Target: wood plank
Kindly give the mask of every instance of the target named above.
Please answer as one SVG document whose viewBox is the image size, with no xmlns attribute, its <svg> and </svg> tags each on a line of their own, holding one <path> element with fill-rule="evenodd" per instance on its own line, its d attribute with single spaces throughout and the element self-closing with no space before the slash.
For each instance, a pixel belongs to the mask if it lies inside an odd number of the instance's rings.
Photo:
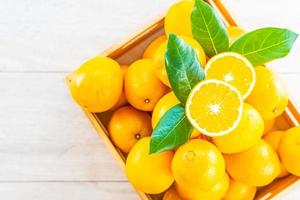
<svg viewBox="0 0 300 200">
<path fill-rule="evenodd" d="M 138 200 L 139 198 L 135 192 L 127 182 L 62 182 L 34 182 L 32 183 L 0 183 L 0 193 L 2 197 L 8 200 L 22 200 L 26 199 L 35 200 L 66 200 L 70 199 L 75 200 L 81 200 L 85 199 L 90 200 L 120 200 L 118 199 Z"/>
<path fill-rule="evenodd" d="M 0 52 L 1 58 L 0 71 L 72 71 L 83 62 L 124 38 L 150 22 L 167 9 L 171 4 L 178 0 L 163 0 L 126 1 L 126 4 L 119 0 L 102 1 L 96 0 L 78 0 L 68 1 L 54 0 L 45 2 L 33 0 L 12 0 L 8 1 L 1 1 L 0 12 Z"/>
<path fill-rule="evenodd" d="M 53 74 L 34 73 L 36 74 L 10 73 L 0 73 L 0 89 L 1 93 L 0 104 L 0 158 L 1 162 L 0 169 L 0 181 L 19 180 L 98 180 L 126 180 L 125 176 L 110 153 L 106 148 L 80 109 L 72 100 L 63 79 L 65 74 L 61 73 Z"/>
</svg>

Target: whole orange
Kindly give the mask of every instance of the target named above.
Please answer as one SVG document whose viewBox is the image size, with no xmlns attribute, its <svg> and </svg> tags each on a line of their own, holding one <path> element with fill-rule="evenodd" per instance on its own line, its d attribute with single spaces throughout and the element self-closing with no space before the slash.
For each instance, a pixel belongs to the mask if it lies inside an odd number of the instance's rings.
<svg viewBox="0 0 300 200">
<path fill-rule="evenodd" d="M 255 145 L 248 149 L 239 153 L 231 154 L 224 154 L 225 161 L 226 163 L 226 167 L 227 171 L 232 178 L 243 183 L 247 185 L 254 186 L 264 186 L 272 182 L 279 175 L 280 171 L 280 164 L 279 159 L 275 151 L 270 144 L 265 141 L 260 139 Z"/>
<path fill-rule="evenodd" d="M 128 179 L 138 191 L 150 194 L 158 194 L 165 191 L 171 186 L 174 181 L 172 174 L 171 168 L 171 164 L 173 156 L 173 151 L 167 151 L 160 153 L 153 154 L 149 155 L 150 137 L 145 137 L 137 142 L 132 149 L 128 155 L 126 162 L 126 172 Z"/>
<path fill-rule="evenodd" d="M 278 153 L 278 149 L 280 141 L 285 132 L 283 131 L 274 131 L 267 133 L 263 138 L 264 140 L 270 144 L 277 153 Z M 280 164 L 280 173 L 278 177 L 283 177 L 288 175 L 289 174 L 288 172 L 282 164 Z"/>
<path fill-rule="evenodd" d="M 246 100 L 246 102 L 250 104 L 256 108 L 263 118 L 263 119 L 268 120 L 276 117 L 282 114 L 287 106 L 288 102 L 288 97 L 287 92 L 283 83 L 275 72 L 263 66 L 255 66 L 256 78 L 256 82 L 254 87 L 252 91 Z"/>
<path fill-rule="evenodd" d="M 151 122 L 151 118 L 148 113 L 141 111 L 137 110 L 130 106 L 126 106 L 120 108 L 114 112 L 109 122 L 108 127 L 110 137 L 115 145 L 119 148 L 125 153 L 128 153 L 137 141 L 142 138 L 151 135 L 152 131 Z"/>
<path fill-rule="evenodd" d="M 191 15 L 194 5 L 194 1 L 190 0 L 184 0 L 176 3 L 171 6 L 168 11 L 165 17 L 164 29 L 165 29 L 166 34 L 173 33 L 179 35 L 184 35 L 192 37 L 191 20 Z"/>
<path fill-rule="evenodd" d="M 225 200 L 253 200 L 255 196 L 256 192 L 256 187 L 254 186 L 250 186 L 238 181 L 234 180 L 235 179 L 230 179 L 230 182 L 229 187 L 225 195 L 222 199 Z"/>
<path fill-rule="evenodd" d="M 190 188 L 186 188 L 176 183 L 175 182 L 175 186 L 178 192 L 184 199 L 195 200 L 220 200 L 225 194 L 228 189 L 229 185 L 229 178 L 227 174 L 228 173 L 225 173 L 222 179 L 220 180 L 208 190 L 194 190 Z"/>
<path fill-rule="evenodd" d="M 70 83 L 70 87 L 72 96 L 77 103 L 86 109 L 91 112 L 102 112 L 106 111 L 110 109 L 116 104 L 120 97 L 122 92 L 123 82 L 122 72 L 120 66 L 117 62 L 110 58 L 104 57 L 96 57 L 81 65 L 74 73 L 71 78 Z"/>
<path fill-rule="evenodd" d="M 193 139 L 183 145 L 179 147 L 174 156 L 172 163 L 172 170 L 174 178 L 179 185 L 192 190 L 208 190 L 221 180 L 225 173 L 225 165 L 223 157 L 219 150 L 215 146 L 209 142 L 205 140 L 199 139 Z"/>
<path fill-rule="evenodd" d="M 160 98 L 166 93 L 167 93 L 168 89 L 157 77 L 154 70 L 154 62 L 150 59 L 140 59 L 131 64 L 127 71 L 125 75 L 125 80 L 124 84 L 125 88 L 125 94 L 128 101 L 132 106 L 140 110 L 147 111 L 153 111 L 154 107 Z"/>
<path fill-rule="evenodd" d="M 165 35 L 161 35 L 163 36 L 160 36 L 153 40 L 147 47 L 144 52 L 143 57 L 144 58 L 153 58 L 155 54 L 155 53 L 160 45 L 167 40 L 167 37 Z"/>
<path fill-rule="evenodd" d="M 288 129 L 288 130 L 283 134 L 279 144 L 278 150 L 281 161 L 283 165 L 287 170 L 289 172 L 297 176 L 300 176 L 300 128 L 299 126 Z"/>
<path fill-rule="evenodd" d="M 227 134 L 217 137 L 213 137 L 213 141 L 220 151 L 224 153 L 237 153 L 245 150 L 249 148 L 259 141 L 263 134 L 264 126 L 264 122 L 260 115 L 250 104 L 244 103 L 243 107 L 242 116 L 240 121 L 237 127 L 232 131 Z"/>
</svg>

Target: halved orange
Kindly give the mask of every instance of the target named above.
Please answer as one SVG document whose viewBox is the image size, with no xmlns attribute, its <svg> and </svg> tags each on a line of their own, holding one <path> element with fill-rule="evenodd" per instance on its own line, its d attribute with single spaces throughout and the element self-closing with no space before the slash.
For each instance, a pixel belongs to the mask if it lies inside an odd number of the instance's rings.
<svg viewBox="0 0 300 200">
<path fill-rule="evenodd" d="M 205 68 L 206 79 L 215 79 L 224 81 L 236 88 L 242 95 L 243 99 L 247 98 L 253 89 L 255 84 L 256 78 L 255 70 L 253 66 L 246 58 L 241 55 L 237 53 L 231 52 L 226 52 L 217 55 L 211 58 L 208 62 Z"/>
<path fill-rule="evenodd" d="M 243 101 L 241 96 L 237 89 L 230 85 L 222 81 L 216 80 L 206 80 L 197 84 L 192 90 L 187 100 L 186 107 L 186 114 L 189 120 L 194 127 L 198 130 L 205 135 L 212 136 L 219 136 L 224 135 L 230 132 L 236 128 L 241 119 L 242 113 Z"/>
</svg>

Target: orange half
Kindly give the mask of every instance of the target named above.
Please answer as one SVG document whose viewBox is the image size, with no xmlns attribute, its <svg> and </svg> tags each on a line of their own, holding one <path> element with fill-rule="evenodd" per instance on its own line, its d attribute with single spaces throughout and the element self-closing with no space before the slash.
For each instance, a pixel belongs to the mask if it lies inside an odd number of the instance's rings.
<svg viewBox="0 0 300 200">
<path fill-rule="evenodd" d="M 240 94 L 237 89 L 230 85 L 222 81 L 216 80 L 206 80 L 197 84 L 192 90 L 187 100 L 186 107 L 186 114 L 189 120 L 194 127 L 198 130 L 205 135 L 210 136 L 219 136 L 224 135 L 230 132 L 236 128 L 241 119 L 243 102 L 242 98 Z"/>
</svg>

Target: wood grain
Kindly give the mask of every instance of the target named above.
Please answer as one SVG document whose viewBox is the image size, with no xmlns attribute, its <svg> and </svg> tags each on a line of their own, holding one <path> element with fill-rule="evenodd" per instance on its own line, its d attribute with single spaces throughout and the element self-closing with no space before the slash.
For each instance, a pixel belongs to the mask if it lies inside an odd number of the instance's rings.
<svg viewBox="0 0 300 200">
<path fill-rule="evenodd" d="M 91 180 L 126 180 L 122 171 L 120 171 L 117 164 L 77 105 L 72 101 L 67 88 L 63 81 L 64 73 L 32 73 L 28 74 L 20 73 L 0 73 L 0 89 L 1 93 L 0 114 L 0 160 L 2 161 L 0 167 L 0 181 L 25 180 Z"/>
<path fill-rule="evenodd" d="M 81 200 L 85 199 L 90 200 L 119 200 L 123 199 L 134 200 L 140 199 L 138 197 L 128 183 L 124 182 L 39 182 L 19 183 L 15 183 L 12 182 L 8 183 L 0 183 L 0 193 L 2 197 L 6 199 L 17 200 L 22 200 L 26 199 L 31 200 Z"/>
</svg>

